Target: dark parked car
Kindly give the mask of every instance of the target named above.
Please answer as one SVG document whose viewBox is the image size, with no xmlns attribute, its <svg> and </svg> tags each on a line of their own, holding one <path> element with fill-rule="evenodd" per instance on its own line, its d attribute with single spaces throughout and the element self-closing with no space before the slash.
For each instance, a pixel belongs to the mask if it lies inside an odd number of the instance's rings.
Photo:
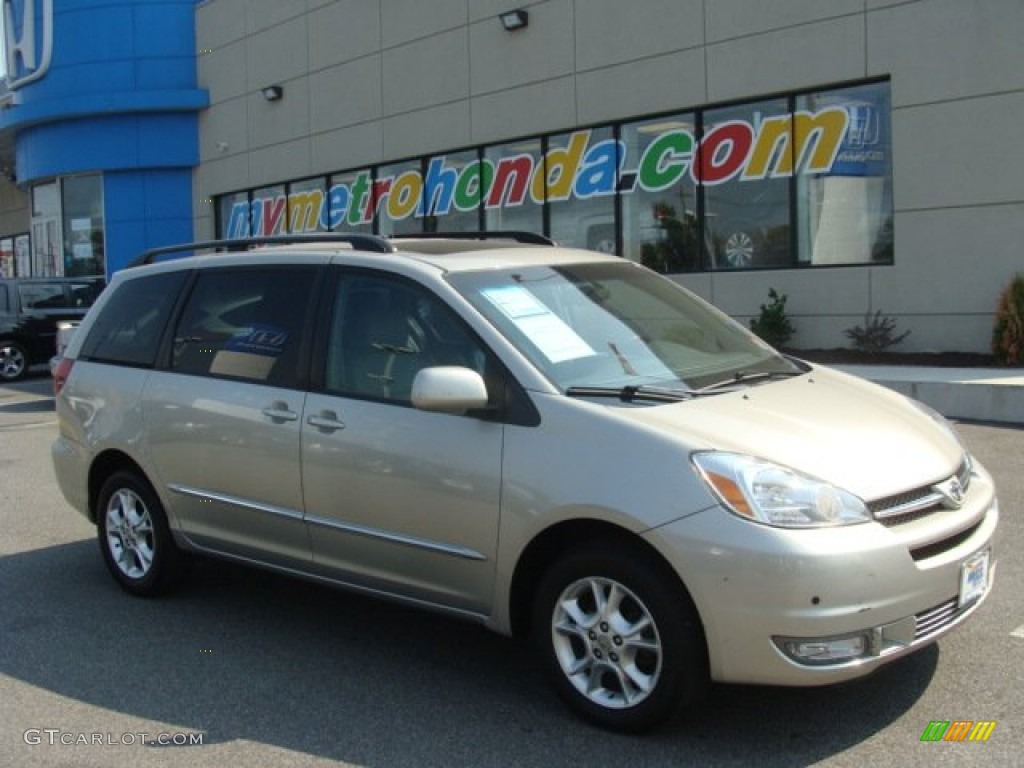
<svg viewBox="0 0 1024 768">
<path fill-rule="evenodd" d="M 17 278 L 0 280 L 0 381 L 13 381 L 23 376 L 33 364 L 47 363 L 54 354 L 58 322 L 64 320 L 81 320 L 106 285 L 102 278 L 72 278 L 52 277 L 48 278 Z"/>
</svg>

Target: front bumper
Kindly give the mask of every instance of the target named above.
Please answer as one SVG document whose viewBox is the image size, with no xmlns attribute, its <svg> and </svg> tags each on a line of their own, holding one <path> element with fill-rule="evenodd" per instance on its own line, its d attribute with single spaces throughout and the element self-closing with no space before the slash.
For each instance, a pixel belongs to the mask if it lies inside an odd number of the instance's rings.
<svg viewBox="0 0 1024 768">
<path fill-rule="evenodd" d="M 875 522 L 839 528 L 799 530 L 773 528 L 747 522 L 717 507 L 649 532 L 646 537 L 673 564 L 690 593 L 704 624 L 712 679 L 722 682 L 805 686 L 834 683 L 866 675 L 883 664 L 931 643 L 968 619 L 991 593 L 996 565 L 992 542 L 1000 513 L 991 480 L 982 470 L 974 479 L 969 500 L 961 509 L 936 513 L 935 520 L 919 520 L 898 531 Z M 965 563 L 988 551 L 985 585 L 961 605 Z M 918 541 L 929 527 L 941 542 L 924 551 L 907 542 Z M 814 659 L 814 644 L 822 645 L 822 654 Z M 833 657 L 827 645 L 839 650 Z"/>
</svg>

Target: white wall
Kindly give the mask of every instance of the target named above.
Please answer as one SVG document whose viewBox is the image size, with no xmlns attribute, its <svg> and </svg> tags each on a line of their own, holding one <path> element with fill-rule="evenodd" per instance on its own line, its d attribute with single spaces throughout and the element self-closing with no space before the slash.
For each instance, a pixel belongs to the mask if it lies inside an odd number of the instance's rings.
<svg viewBox="0 0 1024 768">
<path fill-rule="evenodd" d="M 581 125 L 877 76 L 892 77 L 895 266 L 692 275 L 680 279 L 745 321 L 766 299 L 770 286 L 786 294 L 798 332 L 795 344 L 806 348 L 847 346 L 842 330 L 862 322 L 865 312 L 880 309 L 912 332 L 901 349 L 987 351 L 997 294 L 1015 270 L 1024 270 L 1024 157 L 1019 138 L 1024 113 L 1024 3 L 1017 0 L 636 0 L 551 0 L 518 3 L 531 13 L 527 30 L 504 32 L 495 16 L 517 4 L 501 0 L 209 0 L 198 8 L 197 33 L 200 51 L 200 86 L 210 89 L 211 108 L 200 116 L 201 165 L 195 175 L 197 236 L 213 235 L 212 196 L 238 189 Z M 284 99 L 266 103 L 258 89 L 271 84 L 284 85 Z"/>
</svg>

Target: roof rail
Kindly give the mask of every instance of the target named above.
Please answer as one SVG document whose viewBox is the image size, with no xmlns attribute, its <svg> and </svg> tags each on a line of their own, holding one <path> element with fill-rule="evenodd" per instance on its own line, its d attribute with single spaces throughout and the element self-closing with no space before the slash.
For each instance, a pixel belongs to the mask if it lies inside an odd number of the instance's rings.
<svg viewBox="0 0 1024 768">
<path fill-rule="evenodd" d="M 554 241 L 545 236 L 530 231 L 510 230 L 492 230 L 490 231 L 466 231 L 407 233 L 391 236 L 391 240 L 412 239 L 443 239 L 480 240 L 499 239 L 512 240 L 519 243 L 538 245 L 555 246 Z"/>
<path fill-rule="evenodd" d="M 199 251 L 229 252 L 249 250 L 256 246 L 313 243 L 346 243 L 357 249 L 381 253 L 390 253 L 396 250 L 395 246 L 386 238 L 374 235 L 363 234 L 317 233 L 315 234 L 296 234 L 203 241 L 160 247 L 147 250 L 127 265 L 130 268 L 154 263 L 159 257 L 171 254 Z"/>
</svg>

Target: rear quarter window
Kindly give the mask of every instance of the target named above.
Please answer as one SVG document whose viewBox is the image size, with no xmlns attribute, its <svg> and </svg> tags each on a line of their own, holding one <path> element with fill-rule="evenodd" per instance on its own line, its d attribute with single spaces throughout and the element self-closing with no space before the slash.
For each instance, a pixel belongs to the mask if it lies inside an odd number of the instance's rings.
<svg viewBox="0 0 1024 768">
<path fill-rule="evenodd" d="M 188 275 L 184 270 L 127 280 L 119 284 L 94 321 L 78 355 L 82 359 L 141 367 L 150 367 L 154 365 L 161 337 L 176 300 Z"/>
</svg>

